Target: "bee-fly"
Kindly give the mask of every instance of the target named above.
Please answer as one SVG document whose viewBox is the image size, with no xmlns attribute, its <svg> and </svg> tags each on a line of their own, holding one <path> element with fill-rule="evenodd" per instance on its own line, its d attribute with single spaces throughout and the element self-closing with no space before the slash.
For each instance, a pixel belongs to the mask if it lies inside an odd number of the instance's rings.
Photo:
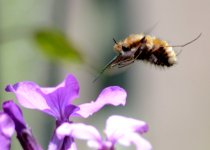
<svg viewBox="0 0 210 150">
<path fill-rule="evenodd" d="M 104 68 L 95 79 L 93 82 L 97 80 L 102 73 L 108 68 L 112 68 L 116 66 L 118 66 L 118 68 L 121 68 L 133 63 L 137 60 L 141 60 L 158 66 L 167 67 L 173 66 L 177 61 L 177 57 L 175 57 L 179 54 L 177 53 L 173 50 L 173 47 L 184 47 L 189 44 L 190 44 L 198 39 L 201 35 L 200 33 L 195 39 L 182 45 L 179 45 L 171 46 L 165 41 L 152 36 L 140 34 L 132 34 L 126 38 L 122 41 L 117 42 L 115 41 L 117 40 L 113 39 L 115 44 L 114 46 L 114 50 L 119 54 L 113 58 Z"/>
</svg>

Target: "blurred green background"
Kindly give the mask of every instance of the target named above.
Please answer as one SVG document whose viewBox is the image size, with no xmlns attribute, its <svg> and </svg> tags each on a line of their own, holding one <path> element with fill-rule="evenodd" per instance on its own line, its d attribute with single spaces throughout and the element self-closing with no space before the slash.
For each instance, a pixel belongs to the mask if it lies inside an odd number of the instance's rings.
<svg viewBox="0 0 210 150">
<path fill-rule="evenodd" d="M 35 82 L 42 86 L 54 86 L 61 82 L 67 73 L 72 73 L 77 77 L 80 83 L 80 98 L 74 101 L 77 104 L 94 100 L 102 89 L 110 85 L 120 85 L 128 91 L 127 105 L 124 107 L 106 107 L 98 113 L 87 119 L 76 119 L 75 121 L 85 122 L 89 124 L 96 125 L 102 133 L 105 124 L 105 120 L 112 114 L 118 114 L 146 121 L 150 125 L 150 130 L 145 136 L 151 143 L 155 150 L 186 150 L 210 149 L 210 119 L 209 115 L 210 111 L 210 52 L 209 47 L 210 29 L 209 31 L 210 21 L 209 0 L 192 1 L 190 0 L 178 0 L 174 1 L 166 0 L 108 0 L 104 1 L 100 0 L 91 0 L 87 1 L 81 0 L 0 0 L 0 100 L 15 99 L 13 95 L 4 92 L 4 88 L 7 84 L 25 80 L 30 80 Z M 140 62 L 136 62 L 125 69 L 120 69 L 120 71 L 107 71 L 97 82 L 91 83 L 97 73 L 115 54 L 113 51 L 113 36 L 117 41 L 123 39 L 133 33 L 147 32 L 167 41 L 172 45 L 183 44 L 193 39 L 201 32 L 203 33 L 200 39 L 184 48 L 182 52 L 178 57 L 178 64 L 170 68 L 160 68 Z M 23 109 L 26 121 L 41 144 L 46 150 L 54 125 L 53 119 L 37 111 Z M 15 139 L 12 145 L 13 150 L 20 149 L 19 143 Z M 79 149 L 87 149 L 85 142 L 79 142 Z M 150 28 L 157 24 L 153 29 Z M 179 51 L 180 47 L 175 50 Z"/>
</svg>

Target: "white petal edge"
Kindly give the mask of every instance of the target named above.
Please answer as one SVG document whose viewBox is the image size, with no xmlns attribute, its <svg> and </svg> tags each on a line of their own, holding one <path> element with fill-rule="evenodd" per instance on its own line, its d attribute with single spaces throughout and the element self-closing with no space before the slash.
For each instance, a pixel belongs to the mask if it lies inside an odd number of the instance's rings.
<svg viewBox="0 0 210 150">
<path fill-rule="evenodd" d="M 56 132 L 57 136 L 59 139 L 63 139 L 66 136 L 71 136 L 75 138 L 86 140 L 97 140 L 95 141 L 101 140 L 101 138 L 100 134 L 96 128 L 92 126 L 83 124 L 81 123 L 63 123 L 62 125 L 57 128 Z"/>
<path fill-rule="evenodd" d="M 138 134 L 136 133 L 131 133 L 127 134 L 119 139 L 118 140 L 119 144 L 126 146 L 130 146 L 132 142 L 136 147 L 136 150 L 152 150 L 152 147 L 150 143 Z"/>
<path fill-rule="evenodd" d="M 147 126 L 146 122 L 138 120 L 131 118 L 116 115 L 112 115 L 114 116 L 111 116 L 107 119 L 105 131 L 104 131 L 106 135 L 108 138 L 112 138 L 116 139 L 120 137 L 121 135 L 132 132 L 140 132 L 138 133 L 144 132 L 148 130 L 148 126 Z"/>
<path fill-rule="evenodd" d="M 6 136 L 10 138 L 11 138 L 14 133 L 15 129 L 15 125 L 12 119 L 5 113 L 0 113 L 0 129 L 1 127 L 0 131 Z"/>
</svg>

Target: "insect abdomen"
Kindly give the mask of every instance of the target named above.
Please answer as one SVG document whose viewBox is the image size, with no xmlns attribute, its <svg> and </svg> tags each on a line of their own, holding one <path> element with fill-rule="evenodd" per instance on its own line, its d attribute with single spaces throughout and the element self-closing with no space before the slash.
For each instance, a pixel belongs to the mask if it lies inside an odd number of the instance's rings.
<svg viewBox="0 0 210 150">
<path fill-rule="evenodd" d="M 168 46 L 168 42 L 167 44 L 166 42 L 153 37 L 147 36 L 146 36 L 145 40 L 139 48 L 141 49 L 139 54 L 135 54 L 138 56 L 136 56 L 138 60 L 141 60 L 149 62 L 152 64 L 160 66 L 165 66 L 169 67 L 175 64 L 177 60 L 176 55 L 177 54 L 173 51 L 172 47 Z"/>
<path fill-rule="evenodd" d="M 170 53 L 172 52 L 168 52 L 162 47 L 161 47 L 155 51 L 148 50 L 147 48 L 143 49 L 141 53 L 137 58 L 139 60 L 141 60 L 149 62 L 152 64 L 161 66 L 165 66 L 169 67 L 175 64 L 176 62 L 176 55 L 172 54 Z"/>
</svg>

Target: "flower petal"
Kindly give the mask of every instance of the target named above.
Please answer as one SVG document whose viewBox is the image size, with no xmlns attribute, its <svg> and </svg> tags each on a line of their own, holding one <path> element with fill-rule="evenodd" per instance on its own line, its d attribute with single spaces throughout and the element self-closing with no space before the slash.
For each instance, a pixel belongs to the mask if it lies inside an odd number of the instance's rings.
<svg viewBox="0 0 210 150">
<path fill-rule="evenodd" d="M 151 144 L 146 140 L 136 133 L 130 133 L 128 134 L 127 134 L 118 139 L 118 142 L 123 145 L 126 146 L 130 146 L 132 142 L 134 145 L 135 143 L 136 149 L 137 150 L 151 150 L 152 148 Z"/>
<path fill-rule="evenodd" d="M 98 111 L 105 105 L 112 105 L 116 106 L 121 105 L 125 105 L 126 101 L 127 94 L 125 90 L 122 88 L 118 86 L 112 86 L 105 88 L 100 94 L 98 97 L 95 102 L 87 103 L 79 105 L 80 109 L 80 110 L 75 113 L 74 116 L 81 116 L 85 118 L 89 117 L 89 116 Z"/>
<path fill-rule="evenodd" d="M 4 89 L 8 92 L 13 92 L 15 93 L 18 100 L 21 105 L 27 108 L 34 109 L 38 109 L 42 110 L 49 109 L 49 107 L 46 102 L 42 95 L 41 94 L 40 87 L 35 83 L 28 81 L 23 81 L 25 82 L 20 82 L 13 85 L 9 85 Z"/>
<path fill-rule="evenodd" d="M 62 125 L 57 128 L 56 132 L 57 136 L 59 139 L 63 139 L 66 136 L 71 136 L 75 138 L 86 140 L 94 140 L 96 141 L 101 140 L 101 137 L 99 133 L 95 127 L 88 125 L 87 125 L 80 123 L 63 123 Z"/>
<path fill-rule="evenodd" d="M 71 123 L 73 124 L 67 123 L 63 123 L 62 125 L 57 128 L 56 133 L 58 138 L 60 139 L 64 139 L 64 137 L 69 136 L 73 137 L 74 138 L 85 140 L 87 140 L 88 146 L 94 148 L 98 149 L 101 148 L 102 144 L 102 140 L 100 135 L 98 131 L 95 127 L 88 125 L 87 125 L 80 123 Z"/>
<path fill-rule="evenodd" d="M 63 140 L 58 139 L 57 135 L 54 133 L 56 132 L 54 132 L 52 137 L 48 146 L 48 150 L 57 150 L 61 149 L 63 141 Z"/>
<path fill-rule="evenodd" d="M 72 100 L 79 97 L 79 85 L 77 79 L 72 75 L 67 75 L 67 76 L 62 83 L 57 86 L 58 87 L 52 88 L 41 88 L 42 92 L 44 93 L 43 96 L 46 100 L 48 105 L 49 105 L 51 109 L 56 110 L 62 111 L 62 115 L 64 115 L 65 107 L 71 104 Z"/>
<path fill-rule="evenodd" d="M 15 125 L 13 121 L 6 113 L 0 112 L 0 133 L 7 137 L 11 137 L 13 134 L 15 129 Z"/>
<path fill-rule="evenodd" d="M 77 106 L 73 105 L 70 105 L 66 106 L 66 107 L 64 111 L 64 116 L 67 117 L 62 120 L 67 121 L 69 120 L 69 116 L 71 116 L 71 114 L 72 114 L 79 110 L 80 108 Z M 65 119 L 67 120 L 64 120 Z M 61 123 L 62 123 L 62 122 L 61 121 Z"/>
<path fill-rule="evenodd" d="M 15 123 L 15 127 L 17 134 L 20 134 L 23 129 L 26 129 L 26 124 L 23 118 L 22 112 L 18 106 L 11 100 L 10 101 L 6 101 L 4 102 L 2 107 L 3 107 L 4 112 L 8 114 L 14 122 Z"/>
<path fill-rule="evenodd" d="M 69 74 L 64 80 L 62 83 L 55 87 L 47 88 L 42 88 L 35 83 L 28 81 L 20 82 L 13 85 L 9 85 L 4 89 L 8 92 L 13 92 L 15 93 L 18 100 L 21 105 L 27 108 L 40 110 L 50 115 L 51 115 L 57 119 L 66 118 L 70 117 L 69 116 L 65 116 L 65 110 L 66 106 L 70 105 L 73 99 L 80 97 L 79 96 L 79 86 L 78 82 L 74 76 Z M 72 114 L 69 111 L 68 114 Z"/>
<path fill-rule="evenodd" d="M 87 141 L 87 143 L 88 147 L 99 150 L 102 149 L 103 146 L 102 143 L 99 142 L 94 140 L 91 140 Z"/>
<path fill-rule="evenodd" d="M 5 150 L 9 150 L 10 148 L 11 142 L 11 138 L 15 130 L 15 125 L 11 118 L 5 113 L 1 112 L 0 113 L 0 143 L 1 147 L 0 149 Z"/>
<path fill-rule="evenodd" d="M 77 148 L 73 138 L 69 136 L 66 136 L 64 140 L 64 137 L 63 139 L 59 139 L 56 134 L 56 132 L 53 136 L 53 137 L 50 142 L 48 146 L 48 150 L 62 150 L 60 149 L 69 150 L 77 150 Z"/>
<path fill-rule="evenodd" d="M 131 118 L 124 117 L 122 116 L 113 115 L 107 119 L 105 132 L 108 139 L 116 140 L 122 136 L 128 133 L 136 132 L 141 134 L 148 131 L 148 125 L 143 121 L 138 120 Z"/>
</svg>

